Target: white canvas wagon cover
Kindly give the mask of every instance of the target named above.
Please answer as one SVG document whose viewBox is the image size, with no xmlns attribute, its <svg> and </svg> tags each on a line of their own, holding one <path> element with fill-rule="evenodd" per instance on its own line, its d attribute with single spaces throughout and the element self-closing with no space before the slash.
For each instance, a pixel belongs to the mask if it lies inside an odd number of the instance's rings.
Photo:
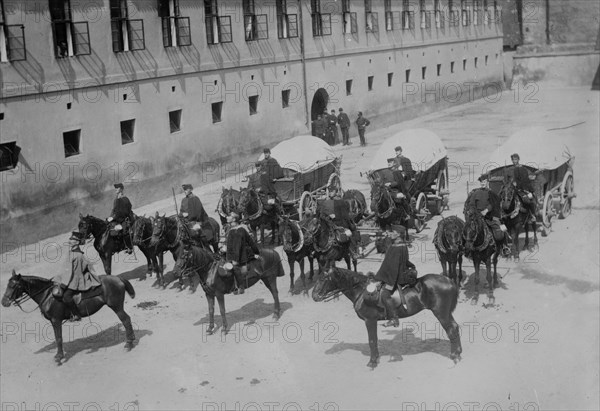
<svg viewBox="0 0 600 411">
<path fill-rule="evenodd" d="M 286 169 L 290 169 L 296 172 L 305 173 L 321 167 L 332 162 L 336 159 L 336 155 L 332 148 L 322 139 L 308 135 L 300 135 L 284 141 L 271 148 L 271 156 L 276 159 L 282 168 Z M 260 154 L 259 161 L 264 160 L 264 154 Z"/>
<path fill-rule="evenodd" d="M 569 161 L 572 157 L 568 147 L 564 144 L 567 138 L 562 130 L 549 131 L 541 127 L 531 127 L 519 131 L 515 133 L 503 144 L 494 151 L 490 158 L 490 165 L 486 168 L 491 171 L 498 168 L 513 165 L 510 156 L 514 153 L 518 153 L 520 158 L 520 164 L 539 169 L 546 169 L 550 170 L 559 168 L 563 164 Z"/>
<path fill-rule="evenodd" d="M 368 170 L 374 171 L 387 168 L 387 159 L 396 156 L 395 147 L 400 146 L 402 147 L 404 155 L 411 160 L 413 168 L 416 172 L 429 170 L 432 167 L 439 161 L 447 156 L 447 151 L 442 141 L 434 132 L 424 129 L 408 129 L 400 132 L 390 137 L 383 142 L 373 159 Z"/>
</svg>

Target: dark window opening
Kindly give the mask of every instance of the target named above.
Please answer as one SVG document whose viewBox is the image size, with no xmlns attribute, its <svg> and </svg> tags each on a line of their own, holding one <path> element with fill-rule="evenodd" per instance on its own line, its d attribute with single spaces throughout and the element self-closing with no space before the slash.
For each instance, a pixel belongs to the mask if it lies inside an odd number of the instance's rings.
<svg viewBox="0 0 600 411">
<path fill-rule="evenodd" d="M 249 96 L 249 111 L 250 115 L 254 115 L 257 114 L 258 100 L 258 95 L 254 95 L 256 96 Z"/>
<path fill-rule="evenodd" d="M 373 89 L 373 84 L 374 76 L 368 76 L 368 91 L 372 91 Z"/>
<path fill-rule="evenodd" d="M 290 91 L 289 89 L 287 90 L 282 90 L 282 107 L 285 108 L 289 107 L 289 101 Z"/>
<path fill-rule="evenodd" d="M 129 144 L 134 142 L 135 119 L 129 120 L 121 121 L 120 125 L 121 133 L 121 141 L 122 145 Z"/>
<path fill-rule="evenodd" d="M 454 73 L 454 66 L 455 62 L 453 60 L 450 64 L 450 72 L 453 73 Z"/>
<path fill-rule="evenodd" d="M 463 59 L 463 71 L 465 71 L 467 66 L 467 59 Z"/>
<path fill-rule="evenodd" d="M 477 68 L 478 66 L 478 57 L 475 57 L 474 60 L 474 68 Z"/>
<path fill-rule="evenodd" d="M 65 156 L 66 158 L 72 156 L 80 154 L 80 138 L 81 130 L 79 129 L 63 133 L 63 141 Z"/>
<path fill-rule="evenodd" d="M 8 142 L 6 143 L 0 144 L 0 171 L 5 171 L 13 169 L 17 166 L 18 162 L 19 155 L 21 148 L 15 144 L 17 142 Z"/>
<path fill-rule="evenodd" d="M 212 112 L 212 121 L 213 123 L 217 123 L 222 121 L 222 110 L 223 102 L 216 102 L 218 103 L 213 103 L 211 104 Z"/>
<path fill-rule="evenodd" d="M 426 67 L 422 67 L 422 79 L 425 80 L 426 76 Z"/>
<path fill-rule="evenodd" d="M 439 77 L 441 74 L 441 66 L 442 66 L 441 64 L 437 64 L 437 76 Z"/>
<path fill-rule="evenodd" d="M 169 112 L 169 114 L 170 132 L 173 133 L 177 132 L 181 130 L 181 117 L 182 111 L 180 108 L 179 110 L 176 110 Z"/>
<path fill-rule="evenodd" d="M 406 83 L 410 82 L 410 71 L 412 70 L 408 69 L 405 72 L 405 81 Z"/>
<path fill-rule="evenodd" d="M 387 75 L 388 83 L 388 87 L 391 87 L 393 82 L 393 74 L 395 73 L 391 72 L 393 73 L 388 73 Z"/>
<path fill-rule="evenodd" d="M 487 67 L 488 63 L 488 57 L 490 56 L 486 55 L 485 58 L 485 64 Z"/>
<path fill-rule="evenodd" d="M 353 80 L 346 80 L 346 95 L 348 96 L 352 94 L 352 88 Z"/>
</svg>

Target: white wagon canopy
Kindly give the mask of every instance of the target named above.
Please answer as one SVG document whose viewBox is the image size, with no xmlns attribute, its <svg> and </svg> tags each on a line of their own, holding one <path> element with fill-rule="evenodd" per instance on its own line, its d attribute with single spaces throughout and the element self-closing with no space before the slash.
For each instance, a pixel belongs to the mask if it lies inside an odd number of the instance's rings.
<svg viewBox="0 0 600 411">
<path fill-rule="evenodd" d="M 312 171 L 332 162 L 336 159 L 336 155 L 332 148 L 322 139 L 308 135 L 300 135 L 284 141 L 271 148 L 271 156 L 277 160 L 282 168 L 290 170 L 294 172 L 304 173 Z M 264 154 L 260 154 L 259 161 L 264 160 Z M 290 173 L 286 171 L 286 176 Z"/>
</svg>

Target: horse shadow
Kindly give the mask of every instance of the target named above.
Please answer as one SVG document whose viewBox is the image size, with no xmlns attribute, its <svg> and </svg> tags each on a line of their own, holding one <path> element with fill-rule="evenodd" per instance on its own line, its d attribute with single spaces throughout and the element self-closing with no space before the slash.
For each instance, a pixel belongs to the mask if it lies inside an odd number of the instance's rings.
<svg viewBox="0 0 600 411">
<path fill-rule="evenodd" d="M 311 280 L 308 279 L 308 274 L 306 277 L 306 289 L 305 289 L 301 278 L 296 278 L 294 284 L 294 291 L 290 294 L 293 296 L 301 295 L 305 292 L 309 295 L 314 286 L 316 282 L 317 273 L 315 273 L 315 277 Z"/>
<path fill-rule="evenodd" d="M 139 266 L 131 270 L 118 274 L 118 277 L 130 281 L 134 280 L 138 280 L 142 281 L 146 279 L 146 273 L 147 269 L 146 265 L 142 265 L 144 266 Z"/>
<path fill-rule="evenodd" d="M 65 353 L 64 363 L 77 354 L 84 351 L 88 354 L 97 352 L 102 349 L 117 346 L 126 342 L 126 334 L 122 324 L 116 324 L 95 334 L 80 338 L 67 342 L 63 342 L 63 346 Z M 35 351 L 35 354 L 38 354 L 56 351 L 57 347 L 55 341 Z M 89 323 L 84 320 L 82 324 L 84 335 L 86 334 L 86 327 L 90 333 L 96 331 L 100 326 L 96 323 L 89 321 L 90 327 L 85 326 Z M 136 346 L 142 338 L 154 334 L 149 330 L 135 330 L 136 341 Z M 63 338 L 68 337 L 68 331 L 73 329 L 68 327 L 63 329 Z"/>
<path fill-rule="evenodd" d="M 483 295 L 487 295 L 487 291 L 489 288 L 489 284 L 487 284 L 486 276 L 486 272 L 485 268 L 480 270 L 480 287 L 478 287 L 479 294 L 476 296 L 475 287 L 475 272 L 467 276 L 466 272 L 463 269 L 463 281 L 461 287 L 464 291 L 466 299 L 470 300 Z M 498 282 L 497 286 L 494 290 L 500 289 L 504 290 L 508 290 L 508 288 L 502 277 L 498 273 Z"/>
<path fill-rule="evenodd" d="M 230 328 L 237 323 L 251 323 L 258 319 L 267 317 L 273 314 L 273 302 L 266 302 L 262 297 L 244 305 L 235 311 L 226 312 L 227 319 Z M 292 304 L 288 302 L 280 302 L 281 312 L 281 316 L 292 307 Z M 198 326 L 209 322 L 209 315 L 207 312 L 204 317 L 194 323 L 194 326 Z M 219 313 L 218 303 L 215 303 L 215 315 L 216 317 Z"/>
<path fill-rule="evenodd" d="M 380 356 L 390 356 L 389 362 L 393 362 L 402 361 L 404 355 L 415 355 L 423 353 L 436 353 L 443 357 L 450 359 L 451 346 L 450 341 L 439 338 L 434 338 L 422 339 L 417 337 L 412 329 L 402 329 L 398 330 L 385 330 L 384 333 L 388 335 L 393 335 L 392 339 L 378 339 L 378 345 Z M 370 357 L 371 353 L 370 348 L 368 343 L 353 343 L 339 342 L 324 352 L 327 354 L 336 354 L 348 350 L 353 350 L 358 351 L 366 357 Z"/>
</svg>

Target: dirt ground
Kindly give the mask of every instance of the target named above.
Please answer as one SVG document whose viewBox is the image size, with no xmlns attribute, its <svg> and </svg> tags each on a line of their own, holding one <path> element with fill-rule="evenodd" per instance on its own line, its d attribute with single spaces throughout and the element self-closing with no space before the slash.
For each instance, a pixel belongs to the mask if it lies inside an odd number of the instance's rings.
<svg viewBox="0 0 600 411">
<path fill-rule="evenodd" d="M 135 299 L 126 298 L 126 310 L 131 316 L 139 343 L 130 353 L 123 350 L 124 332 L 113 312 L 105 308 L 90 319 L 64 325 L 65 347 L 68 359 L 60 368 L 54 364 L 55 345 L 51 325 L 35 311 L 27 313 L 13 307 L 0 309 L 2 340 L 0 354 L 2 410 L 108 409 L 113 410 L 155 409 L 250 410 L 286 409 L 335 410 L 339 409 L 476 410 L 599 409 L 599 305 L 599 127 L 598 123 L 599 93 L 581 89 L 539 90 L 530 103 L 510 90 L 494 103 L 482 100 L 367 133 L 368 146 L 336 147 L 342 156 L 342 187 L 359 189 L 368 196 L 368 183 L 363 175 L 380 142 L 398 130 L 421 127 L 435 131 L 446 143 L 451 164 L 450 209 L 444 215 L 460 215 L 466 196 L 494 148 L 524 126 L 542 125 L 550 129 L 580 124 L 568 129 L 568 146 L 576 157 L 574 210 L 566 220 L 556 220 L 548 237 L 539 237 L 539 249 L 522 253 L 520 262 L 502 259 L 498 265 L 502 284 L 496 291 L 496 305 L 487 308 L 484 288 L 478 305 L 470 305 L 469 297 L 473 295 L 473 266 L 467 261 L 463 269 L 467 278 L 454 316 L 461 327 L 463 358 L 456 366 L 450 359 L 448 337 L 429 310 L 402 321 L 400 328 L 379 328 L 381 362 L 375 370 L 366 367 L 369 354 L 366 329 L 346 298 L 320 304 L 301 294 L 288 295 L 289 276 L 278 281 L 283 314 L 280 320 L 272 321 L 273 299 L 265 287 L 259 284 L 242 295 L 226 297 L 227 316 L 232 329 L 228 335 L 207 335 L 207 303 L 203 292 L 179 292 L 172 282 L 165 291 L 153 287 L 155 278 L 145 279 L 145 261 L 119 255 L 112 271 L 131 280 L 137 294 Z M 53 276 L 67 273 L 66 233 L 71 230 L 65 227 L 65 234 L 3 255 L 0 284 L 3 293 L 12 268 L 25 275 Z M 435 217 L 415 239 L 411 256 L 421 274 L 442 272 L 431 241 L 439 217 Z M 212 216 L 222 185 L 241 185 L 238 178 L 200 187 L 201 181 L 191 181 Z M 169 187 L 165 189 L 165 200 L 139 209 L 135 213 L 174 212 Z M 375 259 L 359 261 L 359 271 L 377 270 L 379 263 Z M 173 268 L 172 258 L 166 257 L 166 272 Z M 32 301 L 24 305 L 25 312 L 36 309 Z"/>
</svg>

